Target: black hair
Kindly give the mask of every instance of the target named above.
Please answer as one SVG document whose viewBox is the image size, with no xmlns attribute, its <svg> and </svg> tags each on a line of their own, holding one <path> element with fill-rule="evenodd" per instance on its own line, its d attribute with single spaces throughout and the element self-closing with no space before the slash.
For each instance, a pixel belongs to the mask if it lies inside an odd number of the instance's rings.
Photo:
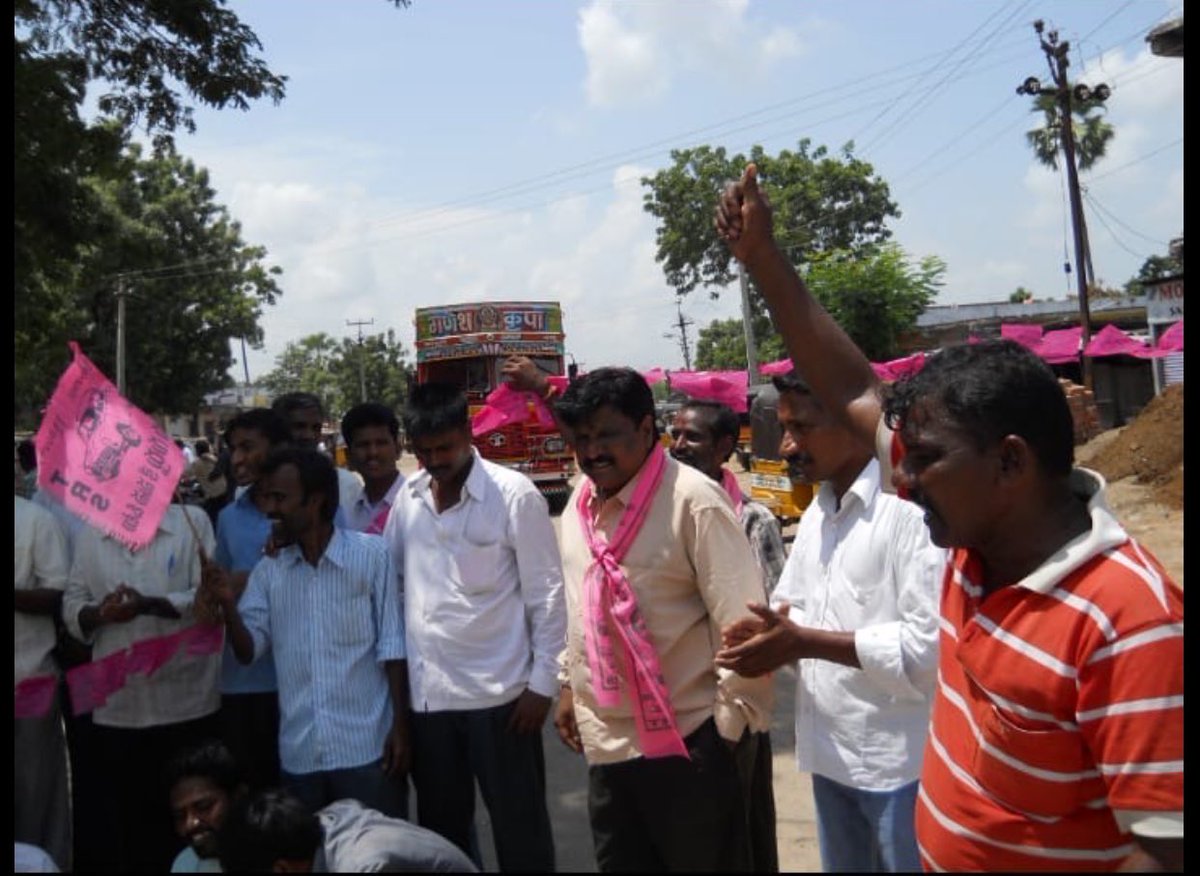
<svg viewBox="0 0 1200 876">
<path fill-rule="evenodd" d="M 211 448 L 209 442 L 204 439 L 199 439 L 195 442 L 194 449 L 198 456 L 203 455 L 210 452 Z"/>
<path fill-rule="evenodd" d="M 366 402 L 350 408 L 343 417 L 340 425 L 342 436 L 347 446 L 351 444 L 354 432 L 365 426 L 386 426 L 394 440 L 399 438 L 399 422 L 393 410 L 388 406 L 375 402 Z"/>
<path fill-rule="evenodd" d="M 681 404 L 679 411 L 690 410 L 702 412 L 704 417 L 707 428 L 711 431 L 714 441 L 718 440 L 723 437 L 730 437 L 736 444 L 740 430 L 740 423 L 737 415 L 728 405 L 711 400 L 693 399 Z"/>
<path fill-rule="evenodd" d="M 166 766 L 164 774 L 166 787 L 170 791 L 180 781 L 191 778 L 201 778 L 209 781 L 232 797 L 245 782 L 238 764 L 229 750 L 220 740 L 208 739 L 179 750 Z"/>
<path fill-rule="evenodd" d="M 322 843 L 323 833 L 318 817 L 296 797 L 284 790 L 272 789 L 253 794 L 234 801 L 218 834 L 218 856 L 223 872 L 270 872 L 276 860 L 311 861 Z"/>
<path fill-rule="evenodd" d="M 439 434 L 469 426 L 468 402 L 464 394 L 457 386 L 448 383 L 428 382 L 413 387 L 403 414 L 405 432 L 410 439 Z"/>
<path fill-rule="evenodd" d="M 328 456 L 314 449 L 293 447 L 284 447 L 272 451 L 261 466 L 260 477 L 264 478 L 273 474 L 285 465 L 293 465 L 297 468 L 302 488 L 302 500 L 307 500 L 312 494 L 320 494 L 324 499 L 321 516 L 326 522 L 333 522 L 339 502 L 339 487 L 336 469 Z"/>
<path fill-rule="evenodd" d="M 29 472 L 37 468 L 37 460 L 35 443 L 32 439 L 26 438 L 19 442 L 16 449 L 18 461 L 21 467 L 24 472 Z"/>
<path fill-rule="evenodd" d="M 884 412 L 887 424 L 897 430 L 917 402 L 934 404 L 971 437 L 977 449 L 983 451 L 1011 434 L 1021 436 L 1030 446 L 1047 475 L 1068 476 L 1074 460 L 1074 431 L 1071 413 L 1063 391 L 1051 369 L 1038 356 L 1013 341 L 1002 339 L 950 346 L 927 358 L 922 370 L 893 384 L 884 396 Z"/>
<path fill-rule="evenodd" d="M 293 410 L 302 410 L 314 408 L 323 415 L 323 406 L 319 397 L 313 393 L 296 391 L 283 394 L 274 399 L 272 403 L 272 409 L 287 417 Z"/>
<path fill-rule="evenodd" d="M 655 441 L 659 435 L 655 412 L 653 393 L 644 377 L 633 369 L 622 367 L 604 367 L 592 371 L 569 384 L 555 405 L 555 411 L 566 426 L 574 428 L 589 418 L 602 407 L 610 406 L 637 425 L 649 416 Z"/>
<path fill-rule="evenodd" d="M 794 371 L 790 371 L 786 373 L 773 375 L 771 379 L 773 385 L 777 392 L 781 394 L 785 392 L 792 392 L 814 397 L 810 386 Z"/>
<path fill-rule="evenodd" d="M 292 441 L 292 434 L 289 424 L 279 412 L 273 409 L 255 408 L 240 413 L 233 417 L 226 426 L 223 439 L 227 447 L 232 447 L 231 435 L 236 428 L 259 432 L 273 448 L 288 444 Z"/>
</svg>

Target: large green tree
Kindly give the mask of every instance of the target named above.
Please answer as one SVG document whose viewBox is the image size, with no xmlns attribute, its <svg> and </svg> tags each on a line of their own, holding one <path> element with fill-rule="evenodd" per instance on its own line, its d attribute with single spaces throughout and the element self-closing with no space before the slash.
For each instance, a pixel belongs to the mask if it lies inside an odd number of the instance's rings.
<svg viewBox="0 0 1200 876">
<path fill-rule="evenodd" d="M 322 400 L 327 416 L 337 421 L 351 407 L 362 400 L 362 387 L 365 382 L 367 400 L 387 404 L 399 413 L 405 401 L 411 369 L 407 361 L 408 352 L 390 328 L 386 333 L 364 336 L 361 346 L 356 339 L 344 338 L 340 342 L 323 331 L 288 343 L 284 351 L 276 357 L 276 367 L 261 380 L 274 395 L 296 391 L 312 392 Z"/>
</svg>

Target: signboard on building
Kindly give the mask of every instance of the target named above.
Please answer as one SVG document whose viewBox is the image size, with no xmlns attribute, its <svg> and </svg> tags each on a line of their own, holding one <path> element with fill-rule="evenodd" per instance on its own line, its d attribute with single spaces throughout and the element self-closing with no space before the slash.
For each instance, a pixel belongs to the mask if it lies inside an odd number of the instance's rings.
<svg viewBox="0 0 1200 876">
<path fill-rule="evenodd" d="M 1172 324 L 1184 318 L 1184 282 L 1182 277 L 1176 277 L 1150 284 L 1145 284 L 1147 321 L 1148 325 L 1163 324 Z"/>
</svg>

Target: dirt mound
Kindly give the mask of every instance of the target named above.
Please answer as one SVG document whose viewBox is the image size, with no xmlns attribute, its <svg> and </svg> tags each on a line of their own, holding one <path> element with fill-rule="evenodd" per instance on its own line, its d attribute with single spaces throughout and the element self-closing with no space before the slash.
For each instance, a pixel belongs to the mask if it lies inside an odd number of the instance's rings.
<svg viewBox="0 0 1200 876">
<path fill-rule="evenodd" d="M 1183 383 L 1170 385 L 1143 409 L 1136 418 L 1117 432 L 1116 436 L 1104 441 L 1095 441 L 1079 450 L 1079 463 L 1100 472 L 1110 483 L 1132 476 L 1140 483 L 1155 486 L 1155 499 L 1170 507 L 1182 509 L 1183 505 Z"/>
</svg>

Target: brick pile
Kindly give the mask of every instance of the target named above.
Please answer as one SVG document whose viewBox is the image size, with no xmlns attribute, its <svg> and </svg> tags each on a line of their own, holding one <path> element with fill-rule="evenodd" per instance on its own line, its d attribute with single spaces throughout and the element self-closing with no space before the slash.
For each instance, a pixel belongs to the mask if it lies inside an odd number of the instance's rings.
<svg viewBox="0 0 1200 876">
<path fill-rule="evenodd" d="M 1092 391 L 1081 385 L 1060 377 L 1059 382 L 1063 389 L 1072 415 L 1074 430 L 1074 441 L 1076 445 L 1084 444 L 1101 431 L 1099 412 Z"/>
</svg>

